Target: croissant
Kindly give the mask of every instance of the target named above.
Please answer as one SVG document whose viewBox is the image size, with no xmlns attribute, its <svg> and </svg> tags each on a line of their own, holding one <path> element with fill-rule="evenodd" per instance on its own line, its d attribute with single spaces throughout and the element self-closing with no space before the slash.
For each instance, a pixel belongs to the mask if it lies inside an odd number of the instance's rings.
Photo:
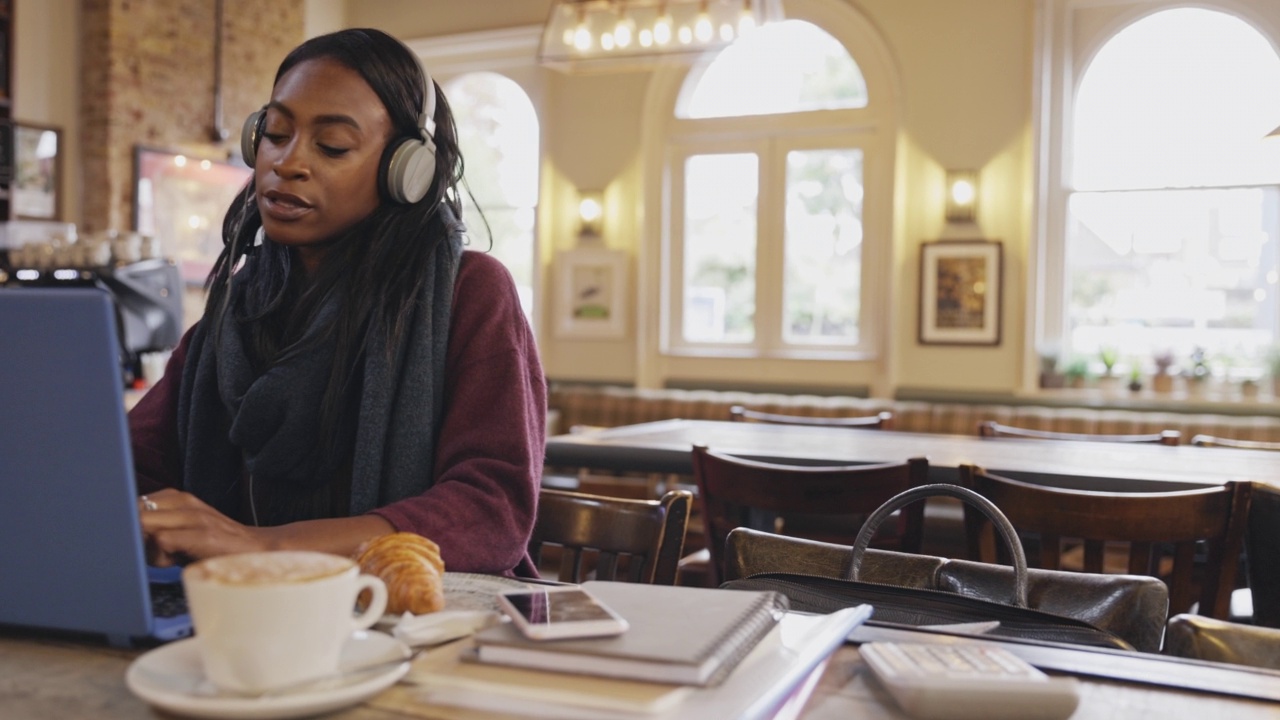
<svg viewBox="0 0 1280 720">
<path fill-rule="evenodd" d="M 416 533 L 399 532 L 371 539 L 360 546 L 354 557 L 362 572 L 377 576 L 386 584 L 388 597 L 386 611 L 389 615 L 409 612 L 416 615 L 438 611 L 444 607 L 443 580 L 444 565 L 436 543 Z"/>
</svg>

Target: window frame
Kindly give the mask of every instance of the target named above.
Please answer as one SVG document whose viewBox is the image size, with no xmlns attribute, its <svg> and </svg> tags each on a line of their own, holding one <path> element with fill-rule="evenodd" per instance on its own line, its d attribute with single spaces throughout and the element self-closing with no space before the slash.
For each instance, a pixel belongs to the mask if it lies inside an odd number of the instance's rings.
<svg viewBox="0 0 1280 720">
<path fill-rule="evenodd" d="M 1181 0 L 1039 0 L 1037 7 L 1032 126 L 1034 135 L 1036 192 L 1032 216 L 1033 238 L 1028 259 L 1031 270 L 1026 300 L 1036 311 L 1027 314 L 1024 391 L 1035 392 L 1038 388 L 1038 354 L 1049 348 L 1065 349 L 1069 319 L 1069 300 L 1067 296 L 1067 245 L 1070 197 L 1077 192 L 1071 185 L 1071 139 L 1074 135 L 1075 99 L 1081 83 L 1097 54 L 1117 33 L 1142 18 L 1164 11 L 1190 6 L 1234 15 L 1253 26 L 1280 52 L 1280 14 L 1266 6 L 1272 0 L 1201 0 L 1191 5 Z"/>
<path fill-rule="evenodd" d="M 888 388 L 888 330 L 895 321 L 890 299 L 892 260 L 899 238 L 894 196 L 900 93 L 891 53 L 876 30 L 859 12 L 832 0 L 788 0 L 786 17 L 811 22 L 840 41 L 858 64 L 866 84 L 868 104 L 861 108 L 809 111 L 791 114 L 696 119 L 675 117 L 676 104 L 692 69 L 668 69 L 656 73 L 645 104 L 646 203 L 657 203 L 662 211 L 647 215 L 643 237 L 653 252 L 642 258 L 641 275 L 655 278 L 652 295 L 641 303 L 651 310 L 641 318 L 647 332 L 639 383 L 658 386 L 668 376 L 722 378 L 723 365 L 701 363 L 726 358 L 789 361 L 837 361 L 826 366 L 779 365 L 792 382 L 850 377 L 849 361 L 868 364 L 852 374 L 879 388 Z M 858 344 L 850 346 L 784 344 L 780 325 L 783 269 L 779 263 L 775 283 L 778 321 L 767 346 L 764 342 L 769 328 L 760 326 L 759 307 L 768 288 L 757 275 L 757 339 L 749 348 L 688 344 L 680 336 L 682 306 L 672 288 L 683 279 L 682 267 L 672 263 L 675 224 L 684 222 L 675 212 L 676 174 L 684 171 L 672 158 L 696 153 L 693 148 L 729 148 L 731 144 L 775 135 L 782 124 L 788 134 L 779 140 L 786 148 L 761 158 L 762 176 L 767 162 L 777 165 L 773 181 L 780 196 L 785 190 L 786 150 L 853 148 L 863 151 L 863 214 L 862 277 Z M 779 200 L 776 211 L 766 211 L 762 200 L 757 233 L 764 239 L 772 226 L 780 237 L 785 225 L 785 205 Z M 783 257 L 783 243 L 774 243 L 778 259 Z M 846 141 L 838 145 L 822 138 L 840 137 Z M 771 192 L 762 184 L 761 197 Z"/>
</svg>

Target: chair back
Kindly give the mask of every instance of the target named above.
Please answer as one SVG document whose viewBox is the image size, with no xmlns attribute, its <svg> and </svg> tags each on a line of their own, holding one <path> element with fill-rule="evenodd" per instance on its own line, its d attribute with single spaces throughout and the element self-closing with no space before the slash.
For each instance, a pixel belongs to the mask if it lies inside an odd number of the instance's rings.
<svg viewBox="0 0 1280 720">
<path fill-rule="evenodd" d="M 730 408 L 730 421 L 830 427 L 841 427 L 861 429 L 892 429 L 893 413 L 886 411 L 880 412 L 875 415 L 855 417 L 829 417 L 792 415 L 752 410 L 740 405 L 735 405 Z"/>
<path fill-rule="evenodd" d="M 1168 605 L 1168 589 L 1160 580 L 1145 576 L 1097 574 L 1038 569 L 1028 569 L 1028 608 L 1085 621 L 1122 639 L 1142 652 L 1158 652 L 1163 637 Z M 860 574 L 861 581 L 893 586 L 944 591 L 1007 604 L 1015 572 L 1008 566 L 873 549 L 864 553 Z M 726 543 L 725 581 L 736 580 L 762 573 L 784 572 L 840 579 L 849 562 L 852 550 L 849 546 L 781 536 L 740 527 L 730 532 Z"/>
<path fill-rule="evenodd" d="M 905 490 L 928 482 L 928 464 L 925 458 L 914 458 L 902 463 L 842 466 L 796 466 L 753 461 L 712 451 L 705 446 L 695 445 L 693 454 L 694 474 L 697 484 L 707 547 L 710 553 L 710 579 L 716 587 L 722 582 L 725 541 L 730 531 L 736 527 L 768 525 L 785 535 L 787 515 L 801 515 L 807 520 L 817 516 L 857 516 L 870 514 L 887 500 Z M 922 535 L 924 503 L 916 503 L 901 512 L 898 533 L 901 548 L 911 553 L 919 550 Z M 840 536 L 856 536 L 858 527 L 841 528 Z"/>
<path fill-rule="evenodd" d="M 1019 531 L 1039 534 L 1039 566 L 1051 569 L 1062 568 L 1062 539 L 1083 540 L 1083 567 L 1086 572 L 1104 572 L 1104 542 L 1128 542 L 1127 573 L 1159 577 L 1170 586 L 1170 614 L 1187 612 L 1198 597 L 1201 615 L 1227 618 L 1251 493 L 1250 484 L 1229 482 L 1222 486 L 1173 492 L 1145 493 L 1093 492 L 1041 486 L 991 474 L 973 465 L 960 466 L 961 484 L 993 501 Z M 965 519 L 971 559 L 984 559 L 992 555 L 980 546 L 986 519 L 966 508 Z M 1198 542 L 1207 542 L 1208 552 L 1201 577 L 1192 576 Z M 1161 547 L 1173 545 L 1172 572 L 1164 573 L 1160 570 Z"/>
<path fill-rule="evenodd" d="M 1145 443 L 1178 446 L 1181 441 L 1181 432 L 1174 430 L 1166 430 L 1158 433 L 1138 434 L 1095 434 L 1060 432 L 1029 429 L 1006 425 L 992 421 L 982 421 L 978 427 L 978 434 L 983 437 L 1064 440 L 1127 443 Z"/>
<path fill-rule="evenodd" d="M 1245 545 L 1248 562 L 1248 583 L 1252 598 L 1252 622 L 1256 625 L 1280 629 L 1280 488 L 1270 484 L 1254 483 L 1245 533 Z"/>
<path fill-rule="evenodd" d="M 682 554 L 693 494 L 685 490 L 668 491 L 660 500 L 642 500 L 618 498 L 543 488 L 540 493 L 537 517 L 529 546 L 530 552 L 536 563 L 542 563 L 544 546 L 558 546 L 560 553 L 558 581 L 580 583 L 594 569 L 595 579 L 675 585 L 677 565 Z"/>
<path fill-rule="evenodd" d="M 1280 442 L 1255 441 L 1218 437 L 1205 434 L 1196 434 L 1191 441 L 1192 446 L 1217 447 L 1273 451 L 1280 451 Z"/>
</svg>

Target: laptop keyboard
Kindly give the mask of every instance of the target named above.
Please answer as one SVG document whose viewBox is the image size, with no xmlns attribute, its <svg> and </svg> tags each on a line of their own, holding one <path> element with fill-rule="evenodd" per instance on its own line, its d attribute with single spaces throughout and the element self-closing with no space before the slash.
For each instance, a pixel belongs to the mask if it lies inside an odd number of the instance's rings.
<svg viewBox="0 0 1280 720">
<path fill-rule="evenodd" d="M 188 613 L 188 607 L 181 583 L 160 583 L 152 582 L 150 588 L 153 615 L 157 618 L 168 618 L 177 617 Z"/>
</svg>

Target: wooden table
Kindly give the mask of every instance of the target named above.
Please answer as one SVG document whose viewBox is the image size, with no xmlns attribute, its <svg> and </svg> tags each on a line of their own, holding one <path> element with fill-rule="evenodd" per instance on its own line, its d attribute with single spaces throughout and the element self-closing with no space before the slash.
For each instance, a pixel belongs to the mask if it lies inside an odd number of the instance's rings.
<svg viewBox="0 0 1280 720">
<path fill-rule="evenodd" d="M 140 651 L 112 649 L 100 644 L 51 639 L 12 631 L 0 631 L 0 716 L 25 720 L 115 720 L 163 717 L 127 690 L 124 681 L 125 670 Z M 1082 701 L 1073 718 L 1191 718 L 1274 719 L 1280 715 L 1280 703 L 1087 677 L 1082 679 Z M 905 717 L 860 661 L 856 646 L 847 643 L 834 655 L 800 717 L 809 720 Z M 339 720 L 376 720 L 486 718 L 493 716 L 453 709 L 428 708 L 417 701 L 413 685 L 400 684 L 349 710 L 327 716 Z M 1258 682 L 1258 673 L 1219 665 L 1213 670 L 1239 676 L 1246 682 Z M 1272 673 L 1261 679 L 1280 689 L 1280 673 Z M 1146 656 L 1157 666 L 1156 675 L 1165 662 L 1158 656 Z M 1167 661 L 1172 668 L 1178 661 Z"/>
<path fill-rule="evenodd" d="M 1081 489 L 1117 491 L 1166 491 L 1208 486 L 1236 479 L 1280 484 L 1280 454 L 1266 451 L 1145 444 L 1017 439 L 908 432 L 675 419 L 550 437 L 546 444 L 546 463 L 551 466 L 586 467 L 611 470 L 691 474 L 691 445 L 704 444 L 714 450 L 766 461 L 825 464 L 895 462 L 918 456 L 928 457 L 932 481 L 955 482 L 960 464 L 975 464 L 995 472 L 1042 484 Z"/>
</svg>

